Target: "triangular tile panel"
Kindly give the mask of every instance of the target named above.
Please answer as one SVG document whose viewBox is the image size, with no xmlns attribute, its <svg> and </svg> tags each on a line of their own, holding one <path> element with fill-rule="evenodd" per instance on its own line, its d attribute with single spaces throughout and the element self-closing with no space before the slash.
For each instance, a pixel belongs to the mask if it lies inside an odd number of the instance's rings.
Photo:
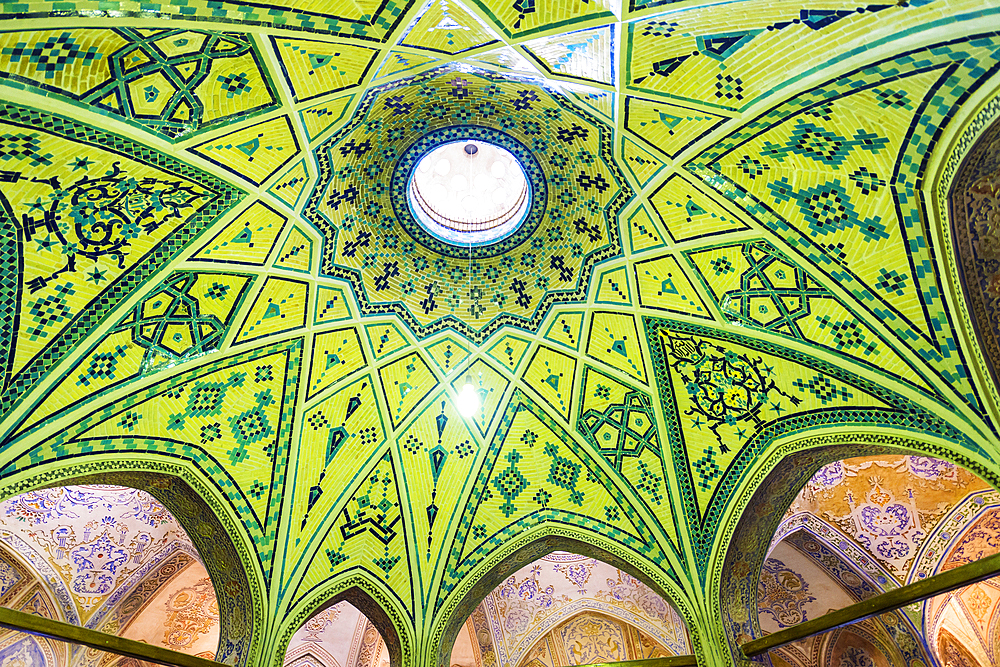
<svg viewBox="0 0 1000 667">
<path fill-rule="evenodd" d="M 626 373 L 643 383 L 647 383 L 641 344 L 634 316 L 626 314 L 605 312 L 595 312 L 592 319 L 587 347 L 588 356 Z"/>
<path fill-rule="evenodd" d="M 644 206 L 640 206 L 628 217 L 627 224 L 632 254 L 665 246 L 664 238 L 649 213 Z"/>
<path fill-rule="evenodd" d="M 291 209 L 296 209 L 309 181 L 309 175 L 304 158 L 289 169 L 269 188 L 268 192 L 287 204 Z"/>
<path fill-rule="evenodd" d="M 520 363 L 531 344 L 528 340 L 512 335 L 506 335 L 501 338 L 495 343 L 488 348 L 487 354 L 498 362 L 512 372 L 516 371 Z"/>
<path fill-rule="evenodd" d="M 437 387 L 437 380 L 430 368 L 419 353 L 412 353 L 380 368 L 379 373 L 384 398 L 389 410 L 389 416 L 393 429 L 397 428 L 405 421 L 416 406 L 420 402 Z"/>
<path fill-rule="evenodd" d="M 747 225 L 728 212 L 710 198 L 680 176 L 675 174 L 669 178 L 650 195 L 649 200 L 674 242 L 703 238 L 748 229 Z"/>
<path fill-rule="evenodd" d="M 288 82 L 294 93 L 296 102 L 304 102 L 320 96 L 340 91 L 362 82 L 378 55 L 377 50 L 363 46 L 298 39 L 271 37 L 272 42 L 282 65 L 282 69 Z"/>
<path fill-rule="evenodd" d="M 309 273 L 312 267 L 313 243 L 310 237 L 297 226 L 293 226 L 281 249 L 274 259 L 274 266 L 304 273 Z"/>
<path fill-rule="evenodd" d="M 756 240 L 737 244 L 732 244 L 686 253 L 720 310 L 729 320 L 742 326 L 757 328 L 823 347 L 837 354 L 857 360 L 893 377 L 928 390 L 927 382 L 879 336 L 846 309 L 842 302 L 803 269 L 793 263 L 765 241 Z"/>
<path fill-rule="evenodd" d="M 257 265 L 263 265 L 276 239 L 283 229 L 287 219 L 265 203 L 258 201 L 246 209 L 202 247 L 191 259 L 200 261 Z"/>
<path fill-rule="evenodd" d="M 453 55 L 472 49 L 497 43 L 497 39 L 490 29 L 457 0 L 433 0 L 409 28 L 399 43 L 404 46 Z"/>
<path fill-rule="evenodd" d="M 585 315 L 583 311 L 572 311 L 568 312 L 561 312 L 555 315 L 545 333 L 545 339 L 568 347 L 574 350 L 578 350 L 583 332 L 583 323 Z"/>
<path fill-rule="evenodd" d="M 299 146 L 289 119 L 285 115 L 250 126 L 191 148 L 192 152 L 243 178 L 258 186 L 296 157 L 299 151 Z"/>
<path fill-rule="evenodd" d="M 304 282 L 273 277 L 269 277 L 257 296 L 236 337 L 235 344 L 247 343 L 268 336 L 293 330 L 305 326 L 308 303 L 309 284 Z"/>
<path fill-rule="evenodd" d="M 521 45 L 539 64 L 546 71 L 553 74 L 586 81 L 592 81 L 614 86 L 615 25 L 610 25 L 594 29 L 561 34 L 529 41 Z"/>
<path fill-rule="evenodd" d="M 676 157 L 679 153 L 726 120 L 726 117 L 699 110 L 692 109 L 676 105 L 629 96 L 625 102 L 625 127 L 647 142 L 651 146 L 661 151 L 671 158 Z"/>
<path fill-rule="evenodd" d="M 610 123 L 614 123 L 616 100 L 616 94 L 609 91 L 604 91 L 590 90 L 586 92 L 582 91 L 571 90 L 567 90 L 571 96 L 579 101 L 588 111 L 596 113 L 600 118 Z"/>
<path fill-rule="evenodd" d="M 628 281 L 626 267 L 615 268 L 601 273 L 596 284 L 597 290 L 595 303 L 601 304 L 624 305 L 631 305 L 631 293 Z"/>
<path fill-rule="evenodd" d="M 344 503 L 349 490 L 361 482 L 366 471 L 373 465 L 383 451 L 386 434 L 371 377 L 367 375 L 333 391 L 332 395 L 305 411 L 298 450 L 286 551 L 286 567 L 293 568 L 302 564 L 302 559 L 322 536 L 321 527 L 334 520 L 333 510 Z M 322 563 L 329 563 L 325 553 L 321 553 Z"/>
<path fill-rule="evenodd" d="M 476 360 L 466 371 L 458 376 L 451 384 L 456 393 L 460 393 L 466 383 L 472 384 L 480 400 L 480 407 L 471 419 L 482 436 L 486 436 L 501 404 L 509 383 L 504 376 L 483 360 Z"/>
<path fill-rule="evenodd" d="M 636 179 L 640 187 L 644 187 L 666 167 L 665 163 L 653 153 L 632 140 L 627 136 L 622 135 L 622 157 L 626 165 Z"/>
<path fill-rule="evenodd" d="M 634 267 L 640 306 L 708 319 L 712 319 L 712 315 L 699 295 L 676 258 L 671 255 L 664 255 L 657 258 L 637 263 Z"/>
<path fill-rule="evenodd" d="M 548 521 L 597 533 L 638 551 L 662 567 L 668 568 L 665 557 L 629 503 L 589 454 L 523 393 L 515 392 L 491 444 L 471 497 L 479 500 L 466 508 L 441 587 L 446 594 L 453 590 L 458 581 L 502 545 L 508 544 L 526 530 Z M 585 508 L 600 508 L 596 513 Z"/>
<path fill-rule="evenodd" d="M 336 98 L 307 108 L 298 113 L 303 123 L 309 142 L 314 141 L 328 129 L 344 118 L 344 114 L 355 98 L 355 93 Z"/>
<path fill-rule="evenodd" d="M 488 52 L 468 57 L 468 61 L 480 62 L 496 66 L 508 70 L 520 72 L 533 73 L 537 71 L 523 56 L 510 47 L 505 46 Z"/>
<path fill-rule="evenodd" d="M 573 357 L 548 347 L 540 345 L 536 349 L 522 376 L 524 383 L 539 395 L 542 399 L 568 422 L 570 413 L 571 403 L 574 394 L 576 363 Z"/>
<path fill-rule="evenodd" d="M 428 346 L 426 350 L 432 360 L 446 376 L 463 364 L 470 354 L 468 344 L 461 342 L 457 337 L 448 336 Z"/>
<path fill-rule="evenodd" d="M 376 360 L 379 360 L 409 345 L 409 342 L 395 324 L 389 323 L 365 325 L 365 332 L 368 338 Z"/>
<path fill-rule="evenodd" d="M 315 335 L 314 339 L 309 376 L 309 385 L 305 400 L 309 400 L 324 390 L 350 374 L 363 368 L 367 363 L 357 330 L 353 326 Z"/>
<path fill-rule="evenodd" d="M 407 71 L 425 64 L 438 61 L 438 59 L 427 55 L 396 51 L 391 51 L 383 62 L 378 71 L 375 78 L 377 80 Z"/>
<path fill-rule="evenodd" d="M 352 315 L 344 289 L 337 287 L 321 286 L 317 287 L 317 299 L 314 314 L 314 323 L 317 324 L 350 319 Z"/>
</svg>

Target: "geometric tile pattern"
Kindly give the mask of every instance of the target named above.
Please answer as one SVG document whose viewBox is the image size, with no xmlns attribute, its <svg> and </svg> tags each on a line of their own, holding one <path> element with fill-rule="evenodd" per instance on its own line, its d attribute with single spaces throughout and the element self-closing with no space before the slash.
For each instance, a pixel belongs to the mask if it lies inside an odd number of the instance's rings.
<svg viewBox="0 0 1000 667">
<path fill-rule="evenodd" d="M 0 79 L 25 82 L 59 94 L 80 107 L 92 106 L 170 139 L 187 138 L 191 133 L 249 116 L 273 106 L 276 100 L 271 82 L 252 39 L 244 35 L 179 29 L 149 30 L 118 28 L 111 30 L 95 29 L 0 33 Z"/>
<path fill-rule="evenodd" d="M 620 8 L 606 2 L 507 0 L 274 0 L 266 5 L 225 0 L 133 5 L 117 0 L 41 1 L 0 6 L 0 136 L 0 427 L 0 488 L 4 496 L 93 472 L 125 476 L 127 466 L 162 475 L 165 495 L 189 484 L 222 523 L 206 541 L 237 554 L 217 584 L 227 634 L 218 655 L 238 667 L 260 664 L 329 597 L 361 586 L 390 619 L 394 665 L 432 661 L 462 598 L 480 598 L 515 550 L 550 548 L 569 538 L 615 561 L 677 606 L 701 664 L 726 663 L 727 650 L 759 631 L 739 601 L 753 600 L 769 535 L 734 533 L 758 509 L 764 523 L 785 511 L 782 488 L 773 507 L 744 508 L 775 465 L 790 486 L 847 434 L 857 455 L 885 446 L 949 460 L 993 484 L 1000 459 L 1000 396 L 990 371 L 994 171 L 991 131 L 1000 106 L 982 87 L 1000 68 L 999 8 L 970 0 L 828 5 L 744 1 L 738 6 L 634 0 Z M 508 241 L 487 250 L 447 245 L 421 232 L 406 202 L 406 174 L 424 149 L 472 136 L 496 140 L 523 161 L 536 196 L 529 217 Z M 908 661 L 924 659 L 903 645 L 915 614 L 901 611 L 890 635 Z M 464 419 L 455 398 L 468 381 L 482 400 L 481 410 Z"/>
</svg>

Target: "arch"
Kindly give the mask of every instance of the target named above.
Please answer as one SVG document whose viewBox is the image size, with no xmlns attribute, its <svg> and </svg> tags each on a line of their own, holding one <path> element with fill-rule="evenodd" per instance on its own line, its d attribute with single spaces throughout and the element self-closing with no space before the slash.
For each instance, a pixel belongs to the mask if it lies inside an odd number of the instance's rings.
<svg viewBox="0 0 1000 667">
<path fill-rule="evenodd" d="M 749 664 L 738 646 L 761 635 L 756 612 L 757 583 L 769 546 L 786 510 L 809 479 L 823 466 L 836 461 L 859 456 L 874 456 L 884 454 L 920 454 L 943 459 L 962 467 L 996 488 L 1000 488 L 1000 479 L 994 471 L 940 441 L 901 437 L 895 434 L 878 433 L 834 434 L 786 442 L 775 449 L 741 480 L 743 491 L 736 497 L 717 537 L 718 543 L 729 544 L 712 563 L 710 586 L 706 593 L 722 626 L 719 640 L 729 647 L 733 663 L 740 665 Z"/>
<path fill-rule="evenodd" d="M 596 535 L 588 534 L 584 537 L 580 533 L 546 523 L 528 531 L 494 552 L 464 578 L 446 601 L 434 622 L 427 650 L 429 659 L 433 659 L 438 667 L 449 667 L 452 648 L 462 626 L 486 595 L 523 567 L 555 551 L 565 551 L 600 560 L 625 572 L 642 582 L 672 605 L 685 621 L 694 654 L 701 655 L 702 643 L 697 630 L 700 626 L 683 590 L 660 569 L 646 562 L 644 558 Z"/>
<path fill-rule="evenodd" d="M 410 667 L 413 663 L 413 649 L 409 634 L 406 630 L 405 613 L 398 609 L 389 597 L 383 594 L 376 583 L 363 573 L 354 573 L 347 577 L 341 578 L 316 591 L 298 604 L 298 609 L 286 616 L 275 647 L 273 663 L 275 667 L 282 667 L 286 651 L 293 635 L 309 618 L 343 601 L 350 603 L 364 615 L 380 634 L 388 652 L 391 667 Z"/>
<path fill-rule="evenodd" d="M 236 522 L 229 513 L 228 505 L 216 498 L 199 474 L 185 466 L 174 462 L 157 460 L 125 460 L 104 455 L 96 455 L 74 463 L 24 477 L 0 488 L 0 500 L 33 490 L 69 485 L 106 484 L 141 489 L 156 498 L 176 519 L 191 539 L 203 561 L 219 597 L 220 637 L 215 660 L 238 667 L 250 665 L 259 648 L 263 625 L 263 597 L 259 583 L 247 575 L 257 569 L 250 553 L 242 539 Z"/>
</svg>

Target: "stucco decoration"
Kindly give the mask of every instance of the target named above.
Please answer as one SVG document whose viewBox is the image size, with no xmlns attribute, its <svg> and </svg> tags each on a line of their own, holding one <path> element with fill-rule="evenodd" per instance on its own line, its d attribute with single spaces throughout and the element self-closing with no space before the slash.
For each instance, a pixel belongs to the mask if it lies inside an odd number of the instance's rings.
<svg viewBox="0 0 1000 667">
<path fill-rule="evenodd" d="M 518 570 L 484 599 L 482 606 L 488 620 L 494 649 L 499 663 L 517 664 L 527 659 L 526 654 L 545 636 L 582 614 L 595 614 L 610 620 L 598 622 L 599 627 L 616 628 L 621 656 L 626 654 L 622 626 L 634 627 L 663 647 L 671 655 L 684 655 L 689 649 L 686 629 L 683 621 L 670 604 L 634 577 L 602 561 L 566 552 L 554 552 Z M 574 654 L 569 658 L 575 664 L 615 661 L 619 659 L 593 659 Z"/>
</svg>

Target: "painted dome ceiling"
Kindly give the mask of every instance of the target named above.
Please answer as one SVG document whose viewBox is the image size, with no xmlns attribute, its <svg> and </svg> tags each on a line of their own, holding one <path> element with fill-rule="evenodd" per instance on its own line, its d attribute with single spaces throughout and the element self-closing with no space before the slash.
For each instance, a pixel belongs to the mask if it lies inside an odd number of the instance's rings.
<svg viewBox="0 0 1000 667">
<path fill-rule="evenodd" d="M 0 351 L 0 469 L 5 497 L 55 483 L 145 485 L 183 524 L 220 593 L 220 661 L 242 665 L 280 654 L 303 622 L 329 601 L 361 588 L 382 614 L 351 600 L 385 635 L 387 653 L 403 665 L 435 663 L 474 606 L 522 565 L 557 548 L 624 567 L 676 607 L 704 664 L 726 664 L 751 612 L 722 605 L 723 564 L 746 565 L 730 543 L 765 552 L 771 536 L 732 538 L 744 510 L 778 520 L 788 504 L 745 509 L 764 478 L 788 454 L 830 445 L 843 458 L 900 450 L 946 460 L 995 486 L 1000 465 L 997 381 L 1000 310 L 996 183 L 1000 5 L 979 0 L 795 3 L 748 0 L 716 6 L 633 0 L 468 0 L 130 3 L 84 0 L 2 5 L 0 40 Z M 444 242 L 423 228 L 408 204 L 409 175 L 427 152 L 454 141 L 490 142 L 517 157 L 531 186 L 525 219 L 509 237 L 483 245 Z M 465 419 L 455 399 L 471 383 L 481 406 Z M 801 484 L 830 459 L 804 457 Z"/>
</svg>

